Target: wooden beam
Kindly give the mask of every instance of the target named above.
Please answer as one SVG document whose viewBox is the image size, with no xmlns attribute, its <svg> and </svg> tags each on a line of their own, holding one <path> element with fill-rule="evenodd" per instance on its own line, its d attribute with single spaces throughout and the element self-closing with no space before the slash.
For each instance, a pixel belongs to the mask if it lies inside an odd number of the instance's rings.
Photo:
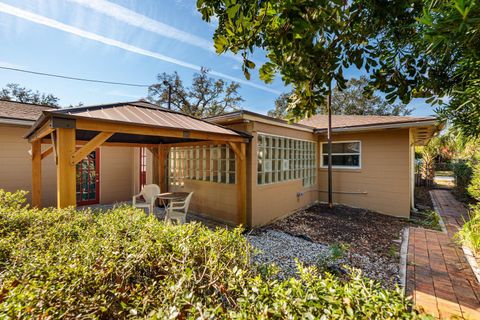
<svg viewBox="0 0 480 320">
<path fill-rule="evenodd" d="M 241 136 L 217 133 L 198 131 L 186 130 L 174 128 L 147 126 L 143 126 L 130 124 L 118 123 L 86 119 L 76 119 L 76 126 L 77 130 L 82 130 L 110 132 L 141 135 L 159 136 L 186 139 L 209 140 L 217 140 L 239 142 L 246 142 L 249 140 Z"/>
<path fill-rule="evenodd" d="M 160 184 L 159 177 L 159 166 L 158 157 L 159 153 L 158 146 L 150 148 L 149 149 L 149 150 L 152 154 L 152 181 L 153 183 L 158 185 Z"/>
<path fill-rule="evenodd" d="M 110 132 L 101 132 L 98 134 L 72 155 L 71 160 L 71 164 L 74 165 L 78 163 L 89 154 L 101 145 L 114 134 Z M 74 146 L 76 145 L 75 143 Z"/>
<path fill-rule="evenodd" d="M 245 226 L 247 222 L 247 168 L 246 147 L 246 143 L 240 143 L 236 145 L 235 144 L 235 148 L 232 147 L 237 157 L 236 166 L 236 175 L 237 179 L 236 183 L 237 187 L 237 222 Z"/>
<path fill-rule="evenodd" d="M 37 139 L 37 140 L 32 141 L 31 146 L 32 144 L 32 207 L 41 208 L 41 161 L 42 157 L 41 146 L 41 141 Z"/>
<path fill-rule="evenodd" d="M 160 145 L 165 148 L 176 147 L 180 147 L 199 146 L 203 146 L 215 144 L 227 144 L 228 142 L 229 141 L 214 140 L 211 140 L 207 141 L 200 141 L 184 142 L 176 143 L 164 144 Z"/>
<path fill-rule="evenodd" d="M 53 132 L 55 130 L 52 126 L 51 128 L 51 121 L 49 120 L 37 130 L 29 137 L 28 141 L 31 142 L 35 141 L 36 140 L 41 139 L 46 136 Z"/>
<path fill-rule="evenodd" d="M 56 141 L 58 159 L 56 169 L 57 167 L 57 208 L 65 208 L 71 206 L 76 206 L 76 166 L 70 162 L 76 151 L 75 144 L 75 129 L 71 128 L 57 128 L 56 131 L 57 132 L 56 136 L 57 142 Z"/>
<path fill-rule="evenodd" d="M 242 161 L 244 156 L 240 149 L 237 145 L 237 144 L 230 142 L 229 144 L 230 146 L 233 150 L 237 156 L 238 157 L 239 157 Z"/>
<path fill-rule="evenodd" d="M 52 153 L 53 153 L 54 148 L 53 147 L 53 146 L 50 147 L 46 149 L 46 150 L 42 152 L 41 157 L 42 160 Z M 41 143 L 40 139 L 39 141 L 38 139 L 39 143 Z"/>
<path fill-rule="evenodd" d="M 165 158 L 166 160 L 166 155 L 165 148 L 161 145 L 159 145 L 158 150 L 158 179 L 158 184 L 162 193 L 164 192 L 168 192 L 168 189 L 166 185 L 165 173 L 166 169 L 166 163 Z"/>
<path fill-rule="evenodd" d="M 150 144 L 136 143 L 116 142 L 104 142 L 101 147 L 146 147 L 144 148 L 154 147 L 158 145 L 156 144 Z M 76 140 L 76 145 L 84 145 L 88 143 L 89 141 L 80 140 Z M 44 138 L 43 140 L 42 138 L 42 144 L 51 144 L 52 139 L 48 139 Z"/>
</svg>

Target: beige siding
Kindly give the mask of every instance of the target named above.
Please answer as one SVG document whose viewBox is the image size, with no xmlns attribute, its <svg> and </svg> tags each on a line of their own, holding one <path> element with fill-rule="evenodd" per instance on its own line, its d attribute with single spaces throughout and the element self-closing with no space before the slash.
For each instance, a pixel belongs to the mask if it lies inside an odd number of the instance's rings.
<svg viewBox="0 0 480 320">
<path fill-rule="evenodd" d="M 333 176 L 333 189 L 335 193 L 333 197 L 334 202 L 368 209 L 386 214 L 408 218 L 410 210 L 410 162 L 409 129 L 394 130 L 349 134 L 340 134 L 332 136 L 334 141 L 342 141 L 361 140 L 361 169 L 334 169 Z M 319 168 L 319 191 L 321 201 L 327 201 L 327 168 Z"/>
<path fill-rule="evenodd" d="M 28 127 L 4 125 L 0 124 L 0 187 L 8 191 L 25 190 L 31 192 L 31 177 L 32 173 L 31 164 L 31 157 L 28 152 L 31 148 L 27 140 L 23 139 L 28 129 Z M 56 204 L 56 193 L 55 166 L 52 155 L 50 155 L 42 161 L 42 188 L 43 192 L 42 203 L 43 206 L 51 206 Z M 29 193 L 27 196 L 29 203 L 31 198 Z M 44 145 L 43 150 L 46 148 Z"/>
<path fill-rule="evenodd" d="M 122 201 L 130 201 L 134 192 L 134 148 L 126 147 L 102 147 L 100 150 L 100 203 L 107 204 Z"/>
<path fill-rule="evenodd" d="M 185 183 L 184 187 L 175 187 L 169 186 L 169 191 L 194 192 L 192 199 L 190 211 L 212 218 L 215 220 L 223 221 L 232 224 L 236 224 L 237 209 L 236 185 L 192 180 L 185 180 Z"/>
</svg>

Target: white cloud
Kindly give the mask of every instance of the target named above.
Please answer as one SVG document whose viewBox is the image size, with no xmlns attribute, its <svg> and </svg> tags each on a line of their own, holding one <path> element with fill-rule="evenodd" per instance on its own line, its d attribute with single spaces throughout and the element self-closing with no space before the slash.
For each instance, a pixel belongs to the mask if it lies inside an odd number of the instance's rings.
<svg viewBox="0 0 480 320">
<path fill-rule="evenodd" d="M 105 0 L 68 0 L 100 13 L 111 17 L 117 20 L 135 27 L 169 38 L 215 53 L 213 42 L 195 35 L 178 29 L 169 25 L 150 18 L 146 16 L 124 7 Z M 242 61 L 242 58 L 229 53 L 228 56 L 238 61 Z"/>
<path fill-rule="evenodd" d="M 123 42 L 80 29 L 43 16 L 8 5 L 0 2 L 0 12 L 15 16 L 39 24 L 43 25 L 72 34 L 80 37 L 88 39 L 131 52 L 180 66 L 197 71 L 201 70 L 200 66 L 145 49 Z M 268 92 L 276 94 L 280 94 L 280 91 L 239 78 L 211 70 L 208 74 L 221 78 L 230 80 L 249 86 Z"/>
</svg>

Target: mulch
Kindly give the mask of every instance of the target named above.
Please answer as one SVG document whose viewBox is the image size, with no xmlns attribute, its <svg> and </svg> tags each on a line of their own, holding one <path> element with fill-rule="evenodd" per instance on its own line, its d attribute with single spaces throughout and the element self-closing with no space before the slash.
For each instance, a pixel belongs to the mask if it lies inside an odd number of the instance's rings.
<svg viewBox="0 0 480 320">
<path fill-rule="evenodd" d="M 363 209 L 353 208 L 341 205 L 335 205 L 333 209 L 329 209 L 326 204 L 318 204 L 264 227 L 265 228 L 279 230 L 297 236 L 309 239 L 317 243 L 329 244 L 327 245 L 342 243 L 349 245 L 351 251 L 363 254 L 374 253 L 385 257 L 392 261 L 396 261 L 399 259 L 392 254 L 392 247 L 399 253 L 401 233 L 404 227 L 411 225 L 408 220 L 384 215 Z"/>
</svg>

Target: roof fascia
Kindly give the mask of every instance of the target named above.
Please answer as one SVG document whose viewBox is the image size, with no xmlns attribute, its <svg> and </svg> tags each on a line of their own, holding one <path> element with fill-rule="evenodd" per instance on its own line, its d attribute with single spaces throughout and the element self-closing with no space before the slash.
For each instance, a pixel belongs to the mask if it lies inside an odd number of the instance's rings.
<svg viewBox="0 0 480 320">
<path fill-rule="evenodd" d="M 34 120 L 30 120 L 14 118 L 6 118 L 0 117 L 0 124 L 15 125 L 25 126 L 29 127 L 30 126 L 35 122 Z"/>
<path fill-rule="evenodd" d="M 431 119 L 423 121 L 407 122 L 400 123 L 380 124 L 364 125 L 360 126 L 340 127 L 335 127 L 331 129 L 335 133 L 347 132 L 366 131 L 371 131 L 387 129 L 408 128 L 420 127 L 431 126 L 437 126 L 437 122 L 435 119 L 429 120 Z M 314 132 L 317 133 L 322 134 L 327 132 L 327 128 L 323 129 L 314 129 Z"/>
</svg>

